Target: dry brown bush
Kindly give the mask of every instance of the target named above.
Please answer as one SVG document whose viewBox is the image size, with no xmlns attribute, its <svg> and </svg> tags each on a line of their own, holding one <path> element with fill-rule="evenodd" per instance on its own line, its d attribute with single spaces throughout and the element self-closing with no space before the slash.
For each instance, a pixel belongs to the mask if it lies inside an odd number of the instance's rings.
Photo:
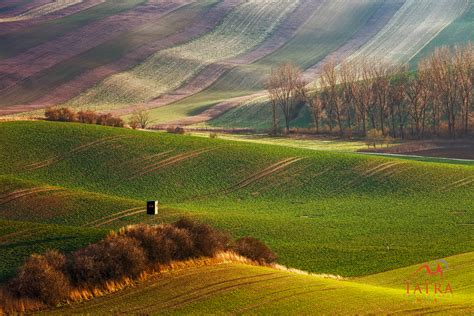
<svg viewBox="0 0 474 316">
<path fill-rule="evenodd" d="M 237 240 L 234 246 L 234 251 L 239 254 L 252 260 L 263 264 L 266 263 L 271 263 L 276 261 L 277 257 L 269 247 L 259 240 L 255 238 L 251 237 L 244 237 Z"/>
<path fill-rule="evenodd" d="M 59 108 L 50 108 L 52 107 L 45 109 L 45 116 L 47 120 L 53 121 L 72 122 L 76 120 L 76 113 L 69 108 L 65 107 Z"/>
<path fill-rule="evenodd" d="M 20 268 L 16 278 L 10 281 L 9 288 L 10 292 L 16 296 L 25 298 L 38 299 L 49 305 L 56 305 L 68 297 L 70 287 L 70 283 L 67 277 L 64 273 L 65 267 L 65 256 L 55 251 L 50 251 L 43 255 L 39 255 L 35 254 L 29 257 L 26 261 Z"/>
<path fill-rule="evenodd" d="M 225 234 L 207 225 L 194 222 L 187 219 L 182 219 L 172 224 L 179 228 L 188 230 L 190 233 L 193 239 L 195 247 L 193 256 L 207 256 L 212 257 L 218 252 L 226 249 L 229 242 L 229 237 Z"/>
<path fill-rule="evenodd" d="M 89 124 L 95 124 L 98 116 L 96 112 L 91 110 L 82 110 L 77 113 L 77 118 L 79 122 Z"/>
<path fill-rule="evenodd" d="M 146 260 L 144 252 L 137 240 L 123 236 L 110 235 L 106 239 L 94 244 L 88 246 L 73 253 L 67 263 L 67 268 L 73 282 L 77 285 L 84 285 L 95 286 L 103 284 L 108 281 L 119 281 L 125 277 L 136 278 L 146 267 Z"/>
</svg>

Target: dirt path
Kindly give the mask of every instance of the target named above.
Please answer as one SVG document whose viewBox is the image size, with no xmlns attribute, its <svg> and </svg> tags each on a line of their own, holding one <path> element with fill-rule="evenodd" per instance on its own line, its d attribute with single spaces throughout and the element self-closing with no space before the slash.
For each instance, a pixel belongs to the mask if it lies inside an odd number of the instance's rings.
<svg viewBox="0 0 474 316">
<path fill-rule="evenodd" d="M 116 216 L 102 222 L 94 224 L 93 227 L 98 227 L 108 224 L 117 220 L 123 218 L 131 216 L 138 214 L 144 214 L 146 211 L 146 209 L 145 209 L 141 208 L 143 209 L 131 211 L 124 214 L 122 214 L 118 216 Z"/>
<path fill-rule="evenodd" d="M 200 149 L 188 152 L 183 153 L 160 161 L 155 163 L 150 164 L 141 169 L 132 175 L 128 180 L 132 180 L 165 167 L 176 164 L 185 160 L 196 157 L 204 153 L 209 152 L 215 149 L 206 148 Z"/>
<path fill-rule="evenodd" d="M 151 0 L 147 3 L 136 7 L 130 10 L 103 19 L 84 26 L 74 31 L 68 33 L 56 39 L 52 40 L 30 49 L 13 57 L 0 61 L 0 93 L 6 93 L 8 88 L 25 79 L 60 62 L 86 51 L 124 32 L 130 31 L 139 27 L 144 24 L 149 23 L 188 3 L 186 0 L 177 0 L 164 2 L 156 0 Z"/>
<path fill-rule="evenodd" d="M 185 43 L 210 31 L 219 23 L 221 19 L 243 0 L 223 0 L 207 12 L 205 17 L 200 17 L 194 21 L 186 28 L 182 31 L 142 46 L 128 53 L 122 58 L 117 61 L 99 67 L 85 73 L 57 87 L 46 95 L 34 101 L 29 104 L 9 106 L 0 108 L 0 115 L 9 115 L 44 108 L 48 106 L 65 102 L 91 87 L 102 80 L 110 76 L 127 70 L 158 51 Z"/>
<path fill-rule="evenodd" d="M 341 61 L 350 56 L 381 30 L 384 26 L 403 4 L 406 0 L 385 1 L 367 22 L 348 42 L 332 53 L 327 56 L 324 60 L 307 69 L 304 73 L 305 79 L 309 81 L 314 80 L 321 70 L 322 66 L 326 61 L 331 60 Z M 229 110 L 253 99 L 266 95 L 263 91 L 252 95 L 235 98 L 224 101 L 198 115 L 177 120 L 159 125 L 158 127 L 169 126 L 176 126 L 191 125 L 206 122 L 222 115 Z M 157 103 L 155 107 L 168 104 L 184 98 L 190 95 L 183 95 L 179 88 L 176 92 L 179 96 L 174 96 L 171 94 L 169 99 L 165 100 L 167 96 L 163 96 L 163 104 Z M 191 86 L 191 91 L 194 89 Z"/>
<path fill-rule="evenodd" d="M 32 26 L 41 22 L 57 19 L 63 18 L 70 15 L 86 10 L 106 1 L 104 0 L 87 0 L 80 3 L 45 15 L 28 20 L 18 21 L 6 23 L 2 23 L 2 27 L 0 29 L 0 35 L 6 34 L 12 32 L 18 31 L 25 28 Z M 53 2 L 51 1 L 43 1 L 46 3 Z"/>
<path fill-rule="evenodd" d="M 224 74 L 230 70 L 240 65 L 251 64 L 279 49 L 293 37 L 301 26 L 309 19 L 314 12 L 321 4 L 323 0 L 303 0 L 299 5 L 281 24 L 271 36 L 255 48 L 248 52 L 236 57 L 212 64 L 206 67 L 188 82 L 181 87 L 172 92 L 164 94 L 158 98 L 143 105 L 147 108 L 151 109 L 167 105 L 183 99 L 204 90 L 208 88 Z M 130 114 L 136 105 L 130 107 L 114 110 L 112 113 L 119 116 Z M 205 117 L 195 118 L 195 120 L 201 120 Z M 221 105 L 221 109 L 225 107 Z"/>
<path fill-rule="evenodd" d="M 132 208 L 121 211 L 118 212 L 113 214 L 107 215 L 95 220 L 82 225 L 80 226 L 83 227 L 88 227 L 86 226 L 96 227 L 102 225 L 103 222 L 106 222 L 115 218 L 119 218 L 122 215 L 137 212 L 138 210 L 143 211 L 143 207 L 134 207 L 136 208 Z"/>
</svg>

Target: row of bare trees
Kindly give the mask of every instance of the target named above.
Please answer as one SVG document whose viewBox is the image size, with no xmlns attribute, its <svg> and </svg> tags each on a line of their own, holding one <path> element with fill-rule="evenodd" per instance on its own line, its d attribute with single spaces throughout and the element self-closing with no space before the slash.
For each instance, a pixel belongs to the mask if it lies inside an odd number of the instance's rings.
<svg viewBox="0 0 474 316">
<path fill-rule="evenodd" d="M 452 49 L 447 47 L 438 48 L 433 54 L 420 61 L 416 71 L 410 71 L 407 66 L 396 66 L 383 62 L 364 59 L 360 59 L 340 64 L 333 61 L 326 62 L 322 67 L 320 77 L 314 89 L 309 90 L 300 70 L 295 66 L 287 64 L 273 70 L 267 83 L 267 88 L 272 106 L 272 124 L 274 133 L 279 127 L 279 113 L 283 114 L 286 131 L 289 132 L 291 119 L 295 117 L 298 104 L 304 103 L 311 109 L 316 133 L 325 130 L 342 134 L 356 132 L 365 136 L 370 129 L 380 130 L 384 136 L 421 138 L 429 135 L 438 136 L 445 134 L 453 138 L 459 135 L 468 135 L 472 127 L 474 68 L 474 45 L 469 45 Z"/>
</svg>

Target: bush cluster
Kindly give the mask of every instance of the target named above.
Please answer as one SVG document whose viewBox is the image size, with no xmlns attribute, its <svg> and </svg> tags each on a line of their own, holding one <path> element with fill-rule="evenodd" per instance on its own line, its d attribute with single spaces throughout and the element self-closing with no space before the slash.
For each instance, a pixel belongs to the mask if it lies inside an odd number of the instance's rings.
<svg viewBox="0 0 474 316">
<path fill-rule="evenodd" d="M 9 282 L 8 288 L 12 296 L 19 298 L 37 299 L 48 305 L 55 305 L 67 299 L 71 289 L 76 288 L 98 288 L 111 281 L 120 281 L 126 278 L 135 279 L 143 272 L 156 269 L 173 261 L 202 257 L 211 257 L 222 251 L 233 250 L 239 254 L 261 263 L 270 263 L 276 260 L 274 253 L 263 243 L 253 238 L 247 237 L 238 240 L 231 246 L 230 239 L 226 234 L 205 224 L 197 223 L 186 219 L 182 219 L 172 224 L 164 224 L 152 226 L 142 224 L 128 227 L 117 233 L 111 233 L 103 240 L 71 253 L 66 256 L 56 251 L 49 251 L 42 255 L 35 254 L 29 257 L 20 268 L 16 277 Z"/>
<path fill-rule="evenodd" d="M 45 115 L 46 119 L 50 121 L 73 122 L 78 122 L 88 124 L 95 124 L 107 126 L 120 127 L 124 127 L 124 122 L 120 117 L 114 117 L 111 113 L 101 114 L 97 113 L 91 110 L 83 110 L 76 113 L 72 109 L 65 107 L 60 108 L 47 108 L 45 111 Z"/>
</svg>

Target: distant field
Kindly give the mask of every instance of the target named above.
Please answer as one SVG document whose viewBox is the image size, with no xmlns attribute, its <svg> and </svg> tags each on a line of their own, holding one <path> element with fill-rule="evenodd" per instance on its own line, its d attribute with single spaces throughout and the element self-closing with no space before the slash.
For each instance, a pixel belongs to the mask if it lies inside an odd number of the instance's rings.
<svg viewBox="0 0 474 316">
<path fill-rule="evenodd" d="M 56 20 L 47 21 L 22 30 L 11 33 L 0 35 L 0 60 L 6 58 L 13 56 L 32 47 L 53 39 L 88 23 L 102 19 L 105 17 L 130 9 L 145 2 L 145 0 L 109 0 L 104 3 L 79 13 Z"/>
<path fill-rule="evenodd" d="M 239 55 L 251 49 L 260 43 L 273 32 L 285 15 L 292 11 L 299 2 L 292 0 L 291 5 L 286 1 L 267 2 L 255 1 L 248 1 L 232 10 L 215 29 L 202 37 L 188 43 L 158 52 L 130 71 L 115 75 L 105 80 L 96 87 L 88 91 L 70 102 L 75 106 L 92 106 L 99 109 L 111 108 L 150 101 L 164 93 L 169 92 L 179 87 L 207 66 L 215 62 Z"/>
<path fill-rule="evenodd" d="M 87 303 L 74 305 L 52 311 L 52 314 L 77 313 L 108 313 L 185 314 L 195 313 L 218 314 L 263 314 L 267 315 L 308 314 L 351 314 L 383 314 L 389 311 L 401 314 L 435 313 L 467 315 L 474 311 L 472 300 L 474 294 L 467 280 L 473 280 L 473 252 L 462 255 L 446 258 L 450 268 L 445 275 L 443 285 L 451 282 L 453 289 L 453 294 L 438 295 L 436 303 L 433 296 L 418 295 L 418 300 L 412 295 L 406 295 L 405 284 L 406 280 L 419 266 L 413 266 L 367 277 L 348 281 L 342 281 L 275 270 L 268 268 L 248 266 L 240 264 L 228 264 L 195 268 L 165 274 L 155 280 L 149 281 L 132 288 Z"/>
<path fill-rule="evenodd" d="M 185 216 L 210 223 L 230 232 L 236 237 L 250 235 L 263 239 L 280 255 L 280 262 L 290 266 L 312 271 L 354 276 L 379 272 L 423 261 L 473 250 L 471 226 L 474 219 L 474 206 L 470 198 L 474 191 L 474 170 L 472 166 L 375 157 L 356 154 L 301 149 L 278 146 L 158 133 L 141 132 L 87 125 L 39 122 L 0 123 L 0 170 L 3 195 L 23 195 L 15 191 L 34 188 L 53 187 L 59 190 L 36 192 L 16 198 L 14 203 L 0 203 L 0 219 L 33 221 L 43 223 L 93 226 L 100 223 L 99 228 L 117 228 L 130 223 L 169 221 Z M 147 199 L 159 199 L 163 209 L 159 216 L 151 218 L 146 216 L 141 208 Z"/>
</svg>

